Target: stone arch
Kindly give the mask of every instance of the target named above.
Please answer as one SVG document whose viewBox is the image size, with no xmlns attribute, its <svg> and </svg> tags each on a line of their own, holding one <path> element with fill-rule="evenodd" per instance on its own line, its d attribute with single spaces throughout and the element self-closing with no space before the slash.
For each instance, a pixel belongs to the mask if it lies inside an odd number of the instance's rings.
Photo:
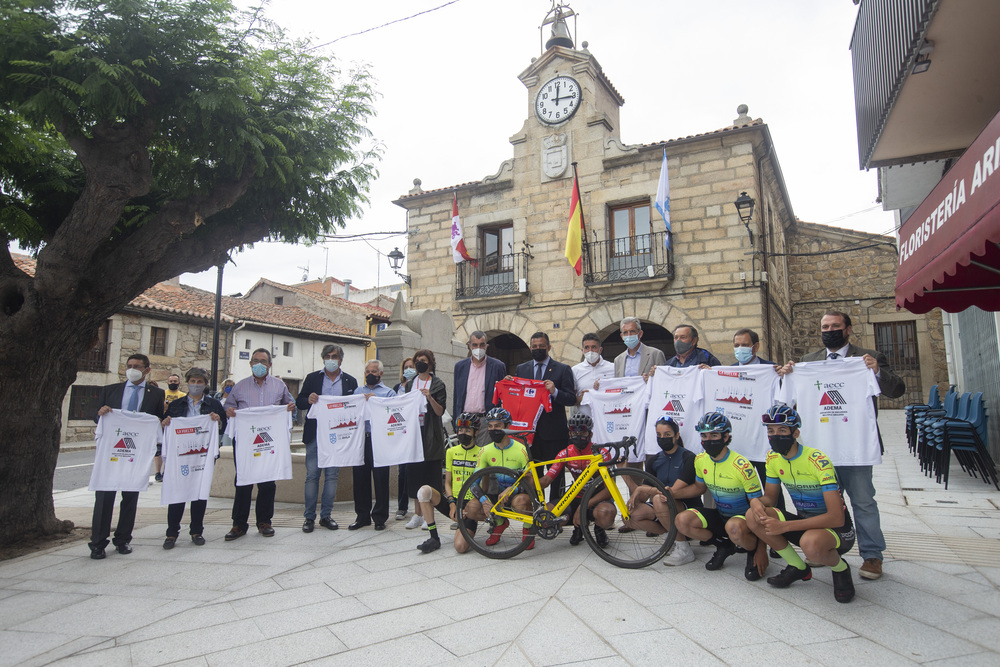
<svg viewBox="0 0 1000 667">
<path fill-rule="evenodd" d="M 638 317 L 644 324 L 648 322 L 662 327 L 668 332 L 672 332 L 675 327 L 681 324 L 691 324 L 700 330 L 700 347 L 709 347 L 710 341 L 706 339 L 704 330 L 699 321 L 689 316 L 686 311 L 661 298 L 627 298 L 596 305 L 578 321 L 559 350 L 552 350 L 557 359 L 574 359 L 573 364 L 577 362 L 580 355 L 579 351 L 583 335 L 589 332 L 597 333 L 604 340 L 610 332 L 617 331 L 621 320 L 627 315 Z M 605 357 L 613 361 L 614 357 L 605 349 Z"/>
<path fill-rule="evenodd" d="M 487 334 L 487 338 L 490 343 L 489 354 L 503 361 L 508 367 L 508 372 L 512 374 L 517 364 L 530 359 L 528 344 L 531 335 L 540 329 L 538 323 L 521 313 L 501 311 L 470 315 L 456 328 L 455 337 L 464 343 L 468 341 L 469 336 L 473 331 L 480 330 Z M 497 340 L 499 350 L 494 347 L 494 340 L 502 337 L 502 342 Z"/>
</svg>

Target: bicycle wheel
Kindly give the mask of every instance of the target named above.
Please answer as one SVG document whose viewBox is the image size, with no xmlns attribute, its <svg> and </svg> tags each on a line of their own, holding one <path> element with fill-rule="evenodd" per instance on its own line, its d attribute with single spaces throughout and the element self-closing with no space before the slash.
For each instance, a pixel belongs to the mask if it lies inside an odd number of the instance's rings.
<svg viewBox="0 0 1000 667">
<path fill-rule="evenodd" d="M 608 471 L 623 500 L 627 502 L 630 496 L 630 488 L 641 486 L 654 486 L 667 498 L 668 509 L 671 517 L 669 530 L 657 535 L 640 528 L 631 529 L 623 523 L 621 510 L 611 500 L 600 503 L 582 518 L 583 534 L 590 547 L 604 560 L 618 567 L 636 569 L 655 563 L 665 555 L 673 545 L 676 537 L 676 527 L 673 520 L 677 513 L 676 505 L 672 496 L 656 477 L 639 469 L 626 467 Z M 592 497 L 604 488 L 599 477 L 584 490 L 581 502 L 583 507 L 588 507 Z M 604 521 L 608 521 L 608 515 L 613 512 L 614 517 L 609 528 L 599 528 L 595 522 L 598 515 Z"/>
<path fill-rule="evenodd" d="M 523 540 L 523 524 L 519 521 L 497 517 L 492 512 L 484 519 L 474 518 L 475 528 L 466 525 L 465 503 L 457 509 L 459 531 L 475 551 L 490 558 L 501 559 L 513 557 L 526 549 L 534 535 Z M 478 484 L 482 491 L 495 503 L 501 493 L 510 486 L 511 482 L 519 477 L 520 473 L 504 467 L 492 466 L 474 472 L 465 482 L 458 497 L 467 499 L 473 486 Z M 504 504 L 504 509 L 510 509 L 509 502 Z"/>
</svg>

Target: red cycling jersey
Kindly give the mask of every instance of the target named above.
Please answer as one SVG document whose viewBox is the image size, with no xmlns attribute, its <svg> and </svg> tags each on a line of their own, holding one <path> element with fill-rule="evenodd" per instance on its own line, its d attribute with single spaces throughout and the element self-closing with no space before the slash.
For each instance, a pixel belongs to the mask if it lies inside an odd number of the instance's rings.
<svg viewBox="0 0 1000 667">
<path fill-rule="evenodd" d="M 496 381 L 492 402 L 500 405 L 510 413 L 512 419 L 511 430 L 530 430 L 534 429 L 540 416 L 543 411 L 552 412 L 551 396 L 543 381 L 519 378 Z M 533 441 L 533 434 L 527 434 L 526 439 L 530 445 Z"/>
<path fill-rule="evenodd" d="M 589 443 L 581 450 L 572 444 L 558 453 L 555 458 L 557 461 L 550 465 L 548 470 L 544 476 L 549 478 L 550 482 L 563 472 L 563 466 L 567 467 L 575 480 L 584 472 L 590 462 L 586 460 L 560 461 L 563 459 L 581 456 L 590 456 L 594 454 L 591 443 Z M 601 453 L 604 461 L 608 461 L 612 458 L 609 449 L 601 449 Z"/>
</svg>

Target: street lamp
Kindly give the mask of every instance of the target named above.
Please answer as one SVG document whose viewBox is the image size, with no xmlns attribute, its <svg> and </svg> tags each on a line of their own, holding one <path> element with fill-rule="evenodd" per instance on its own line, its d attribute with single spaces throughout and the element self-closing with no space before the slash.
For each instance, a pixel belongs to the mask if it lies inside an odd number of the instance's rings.
<svg viewBox="0 0 1000 667">
<path fill-rule="evenodd" d="M 400 251 L 398 247 L 395 247 L 394 250 L 387 255 L 391 267 L 396 274 L 396 275 L 400 277 L 406 285 L 410 285 L 411 279 L 409 275 L 400 273 L 400 271 L 405 255 Z"/>
<path fill-rule="evenodd" d="M 750 238 L 751 246 L 753 246 L 753 233 L 749 225 L 753 215 L 755 204 L 755 200 L 744 191 L 736 200 L 734 203 L 741 221 L 747 229 Z"/>
</svg>

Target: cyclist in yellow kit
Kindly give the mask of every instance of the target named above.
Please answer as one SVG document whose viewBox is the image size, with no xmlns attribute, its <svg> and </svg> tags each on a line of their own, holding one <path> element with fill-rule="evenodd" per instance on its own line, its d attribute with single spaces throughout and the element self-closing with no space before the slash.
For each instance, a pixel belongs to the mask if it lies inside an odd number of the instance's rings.
<svg viewBox="0 0 1000 667">
<path fill-rule="evenodd" d="M 807 559 L 830 566 L 833 572 L 834 596 L 838 602 L 847 603 L 853 599 L 855 591 L 849 566 L 841 556 L 852 548 L 856 539 L 853 524 L 845 504 L 832 462 L 819 450 L 801 445 L 797 440 L 802 421 L 798 413 L 790 407 L 778 404 L 761 417 L 767 429 L 771 449 L 766 460 L 766 484 L 763 497 L 752 499 L 746 516 L 747 524 L 759 538 L 777 551 L 789 563 L 783 571 L 767 580 L 772 586 L 783 588 L 798 580 L 806 581 L 812 578 L 812 571 L 789 543 L 799 545 Z M 798 513 L 793 514 L 776 509 L 774 505 L 781 490 L 781 484 L 785 485 Z"/>
</svg>

